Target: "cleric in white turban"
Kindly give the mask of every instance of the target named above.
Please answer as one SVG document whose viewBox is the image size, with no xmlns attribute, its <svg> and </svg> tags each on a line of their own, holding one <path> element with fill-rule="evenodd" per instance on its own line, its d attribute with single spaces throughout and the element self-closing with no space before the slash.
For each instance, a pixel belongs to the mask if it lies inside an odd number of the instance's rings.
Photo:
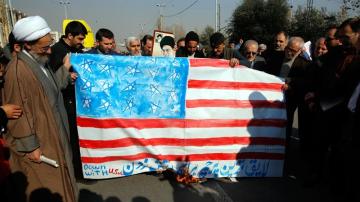
<svg viewBox="0 0 360 202">
<path fill-rule="evenodd" d="M 23 175 L 27 182 L 25 192 L 27 199 L 22 198 L 25 191 L 15 187 L 22 183 L 17 181 L 10 183 L 13 187 L 8 188 L 15 191 L 8 197 L 10 201 L 29 201 L 31 198 L 31 193 L 37 190 L 46 188 L 52 193 L 60 195 L 62 202 L 76 202 L 78 193 L 73 170 L 71 146 L 69 140 L 69 126 L 60 86 L 60 82 L 65 80 L 70 77 L 67 69 L 58 74 L 59 70 L 55 73 L 48 67 L 47 61 L 51 52 L 51 47 L 53 40 L 50 34 L 50 29 L 44 19 L 38 16 L 31 16 L 20 20 L 16 23 L 12 32 L 16 40 L 22 43 L 23 49 L 21 52 L 17 53 L 17 57 L 13 57 L 6 68 L 4 88 L 4 104 L 16 103 L 21 106 L 23 113 L 20 118 L 9 120 L 7 130 L 5 137 L 10 149 L 10 168 L 12 173 L 17 172 Z M 42 155 L 56 161 L 59 166 L 55 168 L 42 161 Z M 53 201 L 43 196 L 39 195 L 38 201 Z M 64 79 L 61 79 L 59 75 L 64 75 Z"/>
<path fill-rule="evenodd" d="M 12 32 L 16 40 L 20 42 L 27 42 L 36 40 L 44 36 L 50 32 L 51 30 L 48 25 L 47 23 L 42 17 L 38 16 L 28 16 L 30 17 L 23 18 L 16 22 L 14 26 L 14 28 Z"/>
</svg>

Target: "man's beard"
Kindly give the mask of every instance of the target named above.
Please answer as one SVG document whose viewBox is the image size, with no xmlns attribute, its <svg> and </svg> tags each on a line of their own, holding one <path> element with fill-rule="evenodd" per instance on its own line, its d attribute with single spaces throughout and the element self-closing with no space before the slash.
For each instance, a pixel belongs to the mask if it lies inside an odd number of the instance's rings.
<svg viewBox="0 0 360 202">
<path fill-rule="evenodd" d="M 49 59 L 49 56 L 47 55 L 40 55 L 36 53 L 30 52 L 29 52 L 30 54 L 35 60 L 36 61 L 40 64 L 44 66 L 46 65 Z"/>
<path fill-rule="evenodd" d="M 134 52 L 132 56 L 141 56 L 141 52 L 139 51 L 135 51 L 137 52 Z"/>
<path fill-rule="evenodd" d="M 285 50 L 281 47 L 275 47 L 274 50 L 277 51 L 283 51 Z"/>
</svg>

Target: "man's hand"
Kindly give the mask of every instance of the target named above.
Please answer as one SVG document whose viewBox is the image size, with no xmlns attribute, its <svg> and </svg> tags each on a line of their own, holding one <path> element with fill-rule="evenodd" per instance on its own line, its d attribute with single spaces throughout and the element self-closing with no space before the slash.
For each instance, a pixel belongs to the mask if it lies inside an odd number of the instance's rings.
<svg viewBox="0 0 360 202">
<path fill-rule="evenodd" d="M 239 60 L 236 58 L 231 58 L 229 64 L 230 67 L 234 67 L 240 64 Z"/>
<path fill-rule="evenodd" d="M 26 157 L 30 160 L 34 162 L 39 163 L 41 162 L 40 157 L 42 153 L 43 152 L 39 149 L 41 148 L 39 148 L 35 149 L 35 150 L 31 152 L 26 154 Z"/>
<path fill-rule="evenodd" d="M 64 58 L 63 59 L 63 64 L 65 68 L 69 71 L 71 67 L 70 58 L 70 54 L 66 54 Z"/>
<path fill-rule="evenodd" d="M 285 91 L 289 90 L 289 88 L 290 88 L 288 84 L 285 83 L 282 87 L 282 90 Z"/>
<path fill-rule="evenodd" d="M 70 72 L 70 75 L 72 82 L 75 82 L 78 76 L 77 73 L 73 72 Z"/>
<path fill-rule="evenodd" d="M 11 104 L 7 104 L 0 107 L 5 111 L 7 118 L 12 119 L 16 119 L 20 117 L 22 113 L 21 107 L 17 105 Z"/>
</svg>

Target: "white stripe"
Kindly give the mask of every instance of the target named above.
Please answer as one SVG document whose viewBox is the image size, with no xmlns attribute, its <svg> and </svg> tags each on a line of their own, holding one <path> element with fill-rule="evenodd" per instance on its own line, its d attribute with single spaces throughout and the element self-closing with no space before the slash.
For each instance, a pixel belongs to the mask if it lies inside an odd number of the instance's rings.
<svg viewBox="0 0 360 202">
<path fill-rule="evenodd" d="M 210 80 L 225 81 L 248 82 L 252 82 L 273 83 L 277 83 L 282 84 L 283 82 L 281 78 L 272 75 L 259 71 L 247 68 L 230 68 L 208 67 L 195 67 L 193 68 L 189 68 L 189 80 Z"/>
<path fill-rule="evenodd" d="M 256 119 L 286 119 L 286 110 L 282 109 L 268 108 L 232 108 L 218 107 L 214 107 L 208 108 L 203 107 L 199 108 L 186 108 L 186 118 L 193 119 L 252 119 L 256 116 Z"/>
<path fill-rule="evenodd" d="M 268 153 L 284 153 L 285 146 L 276 145 L 272 146 L 266 145 L 222 145 L 220 146 L 204 146 L 200 147 L 196 146 L 145 146 L 147 147 L 139 146 L 134 146 L 115 148 L 92 149 L 86 148 L 80 148 L 80 152 L 82 157 L 95 157 L 118 156 L 122 156 L 135 155 L 141 153 L 150 153 L 156 155 L 182 155 L 199 154 L 222 153 L 261 152 Z"/>
<path fill-rule="evenodd" d="M 119 128 L 110 128 L 104 129 L 96 128 L 78 127 L 78 133 L 80 139 L 91 140 L 109 140 L 125 138 L 131 137 L 134 138 L 143 138 L 147 139 L 154 138 L 184 138 L 185 129 L 179 128 L 165 128 L 143 129 L 141 130 L 133 128 L 127 128 L 123 129 Z M 276 127 L 226 127 L 222 128 L 186 128 L 186 138 L 190 139 L 193 138 L 202 138 L 225 137 L 260 137 L 279 138 L 283 138 L 285 137 L 284 133 L 285 129 Z"/>
<path fill-rule="evenodd" d="M 213 89 L 202 89 L 189 88 L 187 91 L 186 96 L 186 100 L 207 99 L 213 99 L 234 100 L 258 100 L 279 101 L 283 101 L 284 99 L 283 93 L 278 91 L 267 91 L 263 90 L 260 92 L 261 91 L 251 90 L 235 90 Z"/>
</svg>

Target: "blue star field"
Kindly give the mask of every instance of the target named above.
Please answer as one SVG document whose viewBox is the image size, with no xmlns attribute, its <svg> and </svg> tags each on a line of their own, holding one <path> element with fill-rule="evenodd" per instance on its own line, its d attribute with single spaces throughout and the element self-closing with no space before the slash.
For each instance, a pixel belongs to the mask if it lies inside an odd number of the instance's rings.
<svg viewBox="0 0 360 202">
<path fill-rule="evenodd" d="M 189 66 L 188 58 L 145 57 L 127 56 L 116 56 L 85 54 L 72 54 L 70 60 L 73 67 L 78 74 L 78 78 L 75 82 L 77 114 L 78 116 L 95 118 L 185 118 L 185 99 Z"/>
</svg>

